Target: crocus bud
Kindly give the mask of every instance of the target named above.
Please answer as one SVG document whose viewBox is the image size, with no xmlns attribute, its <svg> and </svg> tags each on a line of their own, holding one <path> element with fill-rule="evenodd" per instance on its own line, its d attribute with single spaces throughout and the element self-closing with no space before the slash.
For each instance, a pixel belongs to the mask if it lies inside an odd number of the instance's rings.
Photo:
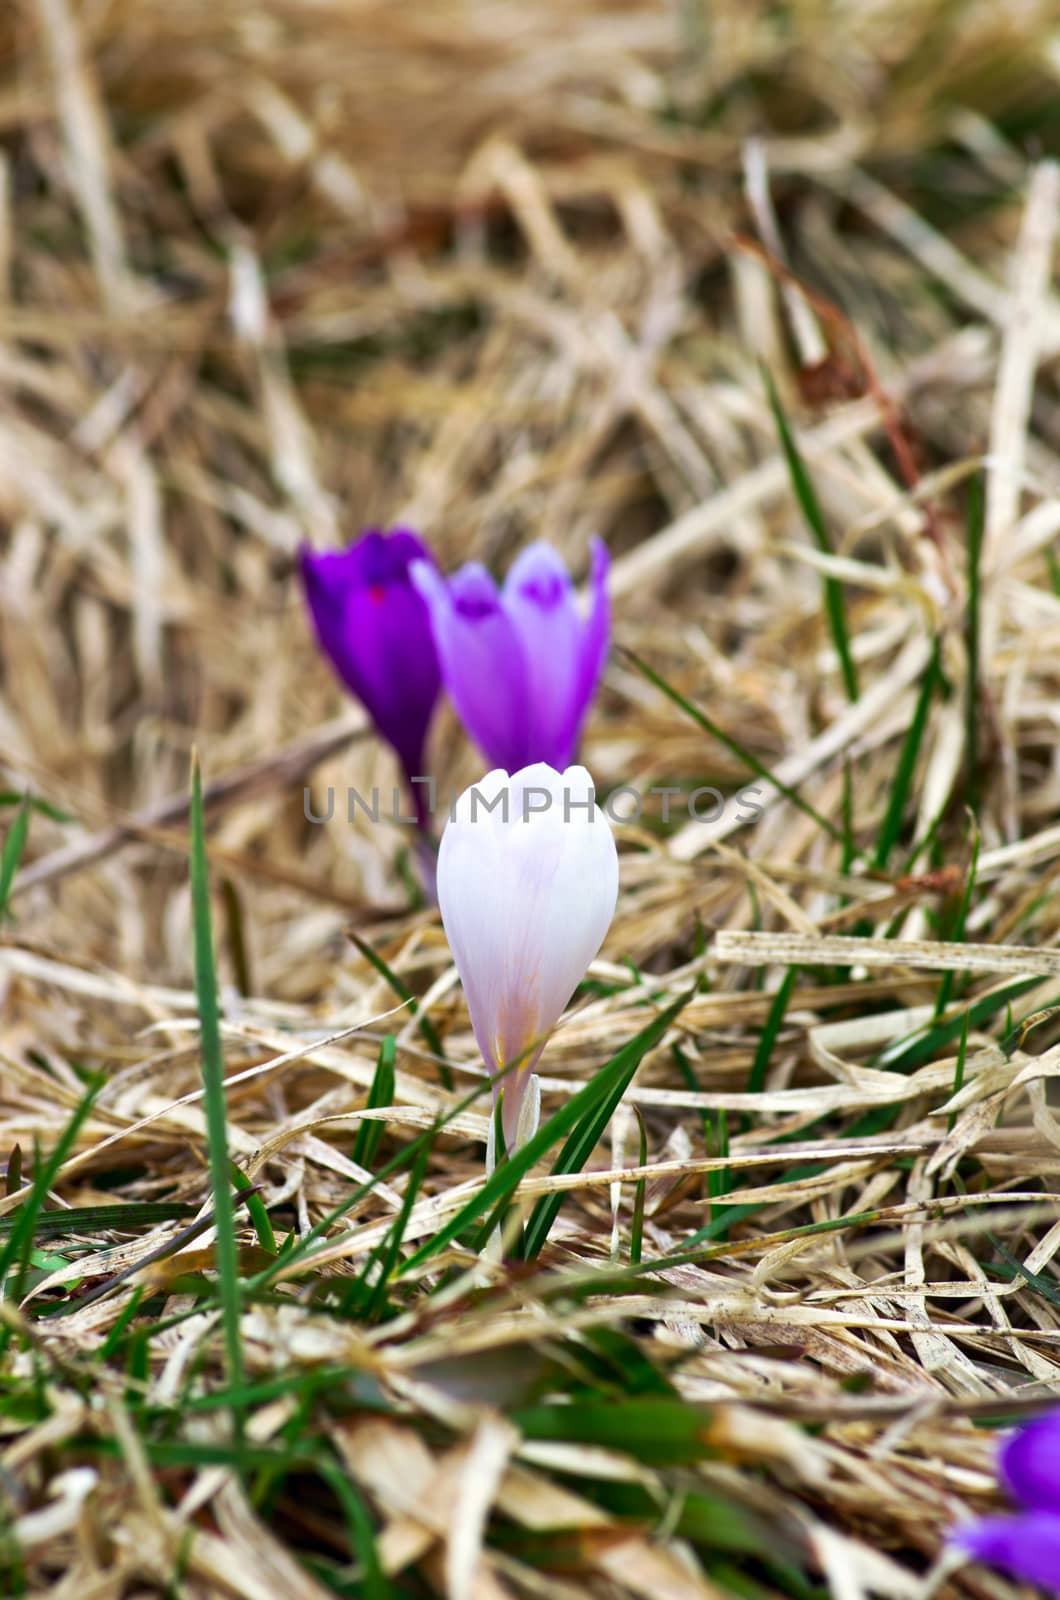
<svg viewBox="0 0 1060 1600">
<path fill-rule="evenodd" d="M 393 747 L 409 780 L 422 774 L 426 734 L 440 690 L 439 666 L 427 606 L 409 578 L 413 562 L 432 572 L 432 556 L 412 531 L 396 529 L 388 533 L 370 529 L 345 551 L 317 554 L 304 547 L 299 557 L 305 594 L 319 644 L 343 683 L 364 705 L 382 737 Z M 421 827 L 427 823 L 420 784 L 411 789 Z"/>
<path fill-rule="evenodd" d="M 561 773 L 540 762 L 509 776 L 498 768 L 464 792 L 453 808 L 441 839 L 437 883 L 442 920 L 463 986 L 477 1043 L 491 1075 L 519 1063 L 494 1083 L 494 1100 L 502 1093 L 502 1127 L 508 1148 L 524 1142 L 536 1128 L 537 1083 L 533 1071 L 550 1033 L 604 939 L 615 911 L 619 863 L 610 823 L 595 802 L 591 777 L 583 767 L 571 767 Z"/>
<path fill-rule="evenodd" d="M 500 592 L 484 567 L 474 562 L 463 567 L 448 582 L 429 564 L 413 567 L 412 578 L 428 604 L 445 687 L 464 725 L 488 760 L 512 773 L 533 762 L 543 762 L 562 772 L 573 758 L 584 719 L 603 668 L 608 648 L 610 619 L 606 583 L 609 561 L 605 545 L 595 539 L 592 554 L 592 598 L 587 619 L 580 618 L 568 569 L 556 551 L 542 541 L 531 545 L 516 559 Z"/>
</svg>

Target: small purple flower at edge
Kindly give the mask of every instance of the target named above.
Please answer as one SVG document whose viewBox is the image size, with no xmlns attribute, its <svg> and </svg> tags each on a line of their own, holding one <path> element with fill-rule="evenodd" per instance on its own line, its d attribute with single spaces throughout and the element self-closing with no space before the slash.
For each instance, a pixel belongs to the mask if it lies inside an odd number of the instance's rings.
<svg viewBox="0 0 1060 1600">
<path fill-rule="evenodd" d="M 1036 1584 L 1060 1596 L 1060 1409 L 1050 1411 L 1008 1437 L 1000 1447 L 998 1459 L 999 1478 L 1011 1497 L 1024 1508 L 1017 1515 L 982 1519 L 953 1531 L 951 1542 L 971 1557 L 1000 1568 L 1015 1578 Z"/>
<path fill-rule="evenodd" d="M 432 564 L 414 565 L 411 578 L 428 604 L 445 687 L 463 724 L 491 764 L 512 773 L 540 761 L 561 772 L 574 761 L 580 730 L 606 660 L 610 629 L 610 610 L 606 587 L 609 559 L 602 541 L 592 541 L 591 601 L 587 618 L 580 618 L 569 573 L 560 555 L 544 542 L 534 542 L 517 557 L 500 592 L 484 566 L 470 562 L 446 581 Z"/>
<path fill-rule="evenodd" d="M 440 669 L 427 606 L 409 578 L 413 563 L 434 571 L 433 557 L 413 532 L 399 528 L 386 533 L 370 529 L 345 551 L 316 553 L 304 547 L 300 553 L 301 572 L 307 603 L 319 643 L 343 683 L 362 702 L 382 737 L 394 748 L 410 786 L 420 826 L 426 829 L 427 819 L 422 787 L 410 781 L 422 775 L 426 736 L 441 687 Z"/>
</svg>

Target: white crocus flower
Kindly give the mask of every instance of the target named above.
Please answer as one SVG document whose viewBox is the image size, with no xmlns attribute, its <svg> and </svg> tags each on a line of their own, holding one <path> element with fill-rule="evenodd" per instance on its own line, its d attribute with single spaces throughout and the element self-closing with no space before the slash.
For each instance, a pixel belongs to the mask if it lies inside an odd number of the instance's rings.
<svg viewBox="0 0 1060 1600">
<path fill-rule="evenodd" d="M 611 825 L 596 803 L 590 773 L 578 765 L 560 773 L 540 762 L 511 775 L 498 768 L 468 789 L 455 804 L 443 834 L 438 859 L 437 884 L 442 921 L 463 986 L 476 1039 L 491 1075 L 512 1068 L 493 1084 L 495 1100 L 503 1092 L 501 1116 L 505 1142 L 510 1150 L 525 1142 L 536 1130 L 540 1097 L 534 1069 L 548 1037 L 606 936 L 617 903 L 618 861 Z"/>
</svg>

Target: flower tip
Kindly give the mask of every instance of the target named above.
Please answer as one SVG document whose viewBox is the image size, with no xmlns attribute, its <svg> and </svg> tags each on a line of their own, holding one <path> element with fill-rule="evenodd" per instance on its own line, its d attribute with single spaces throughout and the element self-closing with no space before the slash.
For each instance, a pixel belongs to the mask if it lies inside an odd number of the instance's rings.
<svg viewBox="0 0 1060 1600">
<path fill-rule="evenodd" d="M 411 560 L 408 569 L 409 579 L 413 586 L 426 601 L 440 592 L 444 593 L 445 587 L 444 581 L 433 562 L 425 557 L 418 556 Z"/>
<path fill-rule="evenodd" d="M 591 775 L 586 767 L 580 764 L 572 764 L 565 769 L 562 775 L 565 780 L 573 780 L 586 787 L 593 787 L 593 781 Z"/>
<path fill-rule="evenodd" d="M 553 787 L 564 775 L 563 771 L 544 761 L 539 761 L 523 766 L 512 774 L 512 782 L 521 784 L 534 782 L 545 784 L 549 787 Z"/>
<path fill-rule="evenodd" d="M 412 529 L 404 526 L 395 526 L 381 536 L 384 543 L 388 546 L 397 564 L 403 565 L 406 571 L 410 571 L 413 564 L 420 563 L 433 570 L 436 565 L 433 554 L 419 533 Z"/>
<path fill-rule="evenodd" d="M 607 546 L 601 537 L 597 535 L 593 535 L 590 540 L 591 570 L 591 579 L 594 584 L 600 584 L 605 580 L 609 572 L 611 561 L 610 553 Z"/>
</svg>

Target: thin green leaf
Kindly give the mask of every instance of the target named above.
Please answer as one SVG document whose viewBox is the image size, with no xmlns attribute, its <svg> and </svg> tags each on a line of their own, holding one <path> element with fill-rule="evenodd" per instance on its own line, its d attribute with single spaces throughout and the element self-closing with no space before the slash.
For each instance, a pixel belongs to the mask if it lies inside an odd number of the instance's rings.
<svg viewBox="0 0 1060 1600">
<path fill-rule="evenodd" d="M 876 869 L 885 869 L 891 851 L 899 836 L 927 723 L 932 698 L 940 679 L 939 642 L 936 638 L 928 665 L 925 671 L 911 721 L 902 745 L 891 786 L 889 799 L 877 839 L 874 861 Z"/>
<path fill-rule="evenodd" d="M 235 1162 L 230 1162 L 230 1173 L 243 1197 L 260 1246 L 271 1255 L 276 1255 L 278 1249 L 272 1224 L 262 1198 L 250 1181 Z"/>
<path fill-rule="evenodd" d="M 783 797 L 816 822 L 819 827 L 838 843 L 842 842 L 842 831 L 788 785 L 772 773 L 755 755 L 722 729 L 628 647 L 620 647 L 620 654 L 674 703 L 698 726 L 719 742 L 751 771 L 775 788 Z"/>
<path fill-rule="evenodd" d="M 967 593 L 965 639 L 967 662 L 965 707 L 965 763 L 967 803 L 974 814 L 978 808 L 979 762 L 978 735 L 980 675 L 980 575 L 984 525 L 984 497 L 981 477 L 969 479 L 967 499 Z"/>
<path fill-rule="evenodd" d="M 647 1049 L 659 1040 L 693 995 L 682 996 L 610 1060 L 603 1068 L 550 1118 L 525 1145 L 511 1153 L 476 1194 L 443 1227 L 402 1265 L 401 1273 L 415 1271 L 443 1249 L 469 1225 L 500 1202 L 510 1198 L 524 1174 L 563 1136 L 575 1131 L 554 1171 L 576 1171 L 581 1167 L 560 1165 L 564 1158 L 572 1159 L 572 1140 L 581 1138 L 598 1108 L 619 1082 L 625 1087 Z"/>
<path fill-rule="evenodd" d="M 380 1169 L 350 1191 L 338 1205 L 318 1219 L 302 1237 L 288 1236 L 276 1261 L 248 1281 L 247 1288 L 249 1293 L 259 1293 L 267 1287 L 281 1270 L 288 1272 L 292 1265 L 299 1263 L 307 1270 L 312 1266 L 315 1245 L 321 1241 L 331 1228 L 373 1192 L 379 1184 L 413 1163 L 421 1147 L 431 1144 L 438 1133 L 490 1090 L 489 1080 L 484 1077 L 443 1113 L 424 1131 L 398 1150 Z"/>
<path fill-rule="evenodd" d="M 417 1024 L 431 1052 L 437 1057 L 440 1081 L 447 1090 L 453 1089 L 452 1073 L 445 1060 L 445 1053 L 438 1035 L 428 1015 L 421 1014 L 418 1001 L 403 980 L 370 945 L 350 928 L 347 935 L 369 963 L 388 985 L 396 996 L 407 1003 L 410 1012 L 417 1020 Z"/>
<path fill-rule="evenodd" d="M 616 1053 L 591 1083 L 564 1108 L 569 1111 L 590 1090 L 598 1088 L 599 1092 L 586 1100 L 552 1169 L 553 1175 L 580 1172 L 589 1159 L 644 1056 L 664 1035 L 693 995 L 689 994 L 680 998 Z M 539 1252 L 566 1197 L 563 1191 L 541 1197 L 534 1207 L 525 1230 L 523 1248 L 525 1259 L 532 1260 Z"/>
<path fill-rule="evenodd" d="M 760 1093 L 763 1089 L 770 1059 L 786 1013 L 798 974 L 798 968 L 793 966 L 788 968 L 774 996 L 759 1039 L 747 1084 L 747 1093 Z"/>
<path fill-rule="evenodd" d="M 844 876 L 848 875 L 857 854 L 855 836 L 852 763 L 846 758 L 843 763 L 842 818 L 842 850 L 840 866 L 840 873 Z"/>
<path fill-rule="evenodd" d="M 531 1407 L 515 1413 L 514 1420 L 524 1438 L 541 1441 L 593 1445 L 628 1455 L 645 1465 L 688 1464 L 710 1457 L 716 1453 L 710 1441 L 712 1414 L 707 1408 L 678 1399 L 636 1397 L 620 1401 L 610 1395 L 606 1400 Z"/>
<path fill-rule="evenodd" d="M 387 1288 L 399 1255 L 408 1221 L 424 1180 L 431 1151 L 430 1145 L 424 1144 L 419 1151 L 407 1184 L 401 1208 L 388 1231 L 379 1256 L 380 1270 L 369 1300 L 366 1313 L 368 1320 L 375 1320 L 385 1302 Z"/>
<path fill-rule="evenodd" d="M 358 1593 L 365 1600 L 391 1600 L 393 1589 L 380 1564 L 374 1532 L 368 1510 L 348 1474 L 337 1465 L 322 1460 L 317 1466 L 321 1476 L 327 1482 L 341 1505 L 361 1569 Z"/>
<path fill-rule="evenodd" d="M 728 1114 L 725 1108 L 720 1108 L 717 1113 L 716 1136 L 711 1154 L 724 1158 L 729 1156 Z M 731 1171 L 727 1166 L 707 1173 L 708 1188 L 712 1198 L 716 1198 L 731 1188 Z"/>
<path fill-rule="evenodd" d="M 196 752 L 192 760 L 192 788 L 190 812 L 191 874 L 196 990 L 200 1020 L 204 1103 L 216 1237 L 215 1249 L 229 1385 L 237 1386 L 242 1383 L 243 1365 L 240 1326 L 241 1297 L 234 1208 L 229 1177 L 223 1054 L 220 1030 L 218 992 L 213 945 L 200 764 Z M 239 1427 L 239 1412 L 233 1411 L 234 1420 Z"/>
<path fill-rule="evenodd" d="M 832 553 L 831 545 L 814 488 L 782 406 L 771 374 L 763 367 L 770 405 L 781 442 L 794 492 L 806 523 L 820 550 L 827 555 Z M 857 674 L 851 650 L 841 585 L 835 577 L 824 575 L 823 582 L 826 610 L 847 696 L 852 702 L 858 700 L 859 692 Z"/>
<path fill-rule="evenodd" d="M 95 1353 L 95 1359 L 100 1365 L 108 1362 L 115 1354 L 127 1329 L 137 1312 L 146 1292 L 142 1286 L 136 1286 L 108 1332 L 106 1338 Z"/>
<path fill-rule="evenodd" d="M 876 1070 L 910 1071 L 931 1059 L 946 1045 L 959 1036 L 967 1016 L 969 1027 L 979 1026 L 1016 998 L 1046 981 L 1043 976 L 1037 975 L 1015 980 L 1001 988 L 990 992 L 959 1011 L 953 1011 L 895 1040 L 873 1059 L 872 1064 Z"/>
<path fill-rule="evenodd" d="M 5 1284 L 12 1265 L 17 1260 L 20 1264 L 19 1282 L 16 1286 L 16 1298 L 20 1297 L 21 1283 L 31 1255 L 36 1221 L 45 1199 L 76 1140 L 79 1131 L 88 1116 L 101 1085 L 97 1083 L 90 1088 L 77 1107 L 47 1160 L 41 1160 L 38 1152 L 29 1193 L 23 1203 L 12 1215 L 12 1226 L 0 1254 L 0 1293 Z"/>
<path fill-rule="evenodd" d="M 642 1259 L 643 1229 L 646 1194 L 646 1180 L 642 1177 L 636 1184 L 631 1224 L 629 1257 L 631 1265 L 638 1265 Z M 639 1108 L 634 1106 L 633 1111 L 638 1123 L 639 1131 L 639 1165 L 643 1168 L 647 1163 L 647 1135 L 644 1120 Z"/>
<path fill-rule="evenodd" d="M 954 942 L 963 942 L 966 924 L 975 888 L 981 842 L 981 836 L 977 820 L 973 814 L 972 821 L 973 835 L 971 857 L 956 915 L 946 937 Z M 955 973 L 950 970 L 943 973 L 936 1000 L 935 1015 L 941 1015 L 949 1003 L 955 979 Z"/>
<path fill-rule="evenodd" d="M 230 878 L 223 878 L 220 883 L 221 902 L 224 915 L 228 953 L 231 961 L 238 991 L 245 999 L 253 993 L 249 954 L 245 934 L 245 922 L 240 894 L 235 883 Z"/>
<path fill-rule="evenodd" d="M 23 798 L 0 849 L 0 916 L 6 915 L 12 886 L 27 840 L 31 806 L 28 798 Z"/>
<path fill-rule="evenodd" d="M 128 1202 L 107 1205 L 67 1208 L 61 1210 L 41 1212 L 33 1222 L 34 1239 L 64 1237 L 76 1234 L 115 1231 L 133 1231 L 163 1222 L 195 1216 L 201 1208 L 191 1203 L 166 1201 L 150 1202 Z M 11 1230 L 20 1212 L 16 1211 L 0 1217 L 0 1233 Z"/>
<path fill-rule="evenodd" d="M 0 791 L 0 808 L 13 808 L 26 804 L 34 811 L 58 823 L 68 824 L 74 820 L 69 814 L 53 804 L 41 798 L 17 791 Z"/>
<path fill-rule="evenodd" d="M 379 1050 L 376 1068 L 367 1098 L 366 1109 L 376 1109 L 394 1104 L 396 1044 L 394 1036 L 387 1034 L 382 1041 Z M 363 1168 L 370 1168 L 385 1130 L 385 1122 L 374 1119 L 363 1121 L 358 1130 L 352 1154 L 353 1162 Z"/>
<path fill-rule="evenodd" d="M 970 1019 L 965 1011 L 954 1075 L 952 1093 L 953 1097 L 962 1089 L 964 1081 L 968 1035 L 968 1024 Z M 952 1112 L 948 1119 L 948 1131 L 952 1131 L 956 1120 L 956 1113 Z"/>
</svg>

